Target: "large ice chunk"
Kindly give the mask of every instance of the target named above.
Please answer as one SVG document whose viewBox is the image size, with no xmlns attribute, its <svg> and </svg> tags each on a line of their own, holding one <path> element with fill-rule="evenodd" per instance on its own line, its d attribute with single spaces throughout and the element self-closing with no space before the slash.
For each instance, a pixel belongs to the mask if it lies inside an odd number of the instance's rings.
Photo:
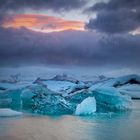
<svg viewBox="0 0 140 140">
<path fill-rule="evenodd" d="M 109 81 L 105 84 L 102 85 L 104 86 L 108 86 L 106 85 L 111 86 L 112 86 L 118 89 L 118 91 L 122 93 L 123 94 L 125 94 L 131 96 L 133 98 L 140 98 L 140 76 L 138 75 L 132 74 L 134 75 L 130 75 L 122 76 L 112 80 L 113 81 Z"/>
<path fill-rule="evenodd" d="M 99 88 L 93 91 L 92 92 L 96 100 L 97 104 L 97 110 L 100 111 L 123 111 L 131 109 L 132 105 L 132 101 L 130 96 L 121 94 L 119 91 L 116 91 L 118 90 L 112 87 L 107 87 L 105 88 Z"/>
<path fill-rule="evenodd" d="M 132 74 L 134 75 L 129 75 L 116 78 L 114 84 L 113 85 L 114 87 L 118 87 L 129 84 L 131 85 L 132 84 L 136 84 L 140 85 L 140 76 L 138 75 Z"/>
<path fill-rule="evenodd" d="M 18 112 L 8 108 L 3 108 L 5 109 L 0 109 L 0 117 L 5 117 L 18 116 L 23 114 L 20 112 Z"/>
<path fill-rule="evenodd" d="M 131 75 L 121 76 L 121 77 L 109 79 L 110 80 L 100 81 L 97 83 L 93 84 L 91 88 L 94 89 L 100 87 L 98 88 L 102 87 L 104 88 L 105 87 L 113 87 L 117 88 L 128 84 L 131 85 L 135 84 L 140 85 L 140 76 L 138 75 L 133 74 Z"/>
<path fill-rule="evenodd" d="M 132 97 L 133 98 L 139 98 L 140 100 L 140 85 L 136 84 L 131 84 L 133 85 L 127 84 L 129 85 L 125 85 L 118 88 L 118 91 L 124 94 L 126 94 Z"/>
<path fill-rule="evenodd" d="M 77 105 L 75 113 L 77 115 L 90 115 L 94 113 L 95 111 L 96 113 L 96 101 L 94 97 L 89 97 L 85 99 L 81 102 L 81 103 Z"/>
<path fill-rule="evenodd" d="M 22 105 L 20 94 L 21 94 L 21 90 L 15 89 L 17 90 L 6 90 L 0 93 L 0 107 L 3 108 L 8 108 L 17 109 L 21 109 L 21 103 Z"/>
</svg>

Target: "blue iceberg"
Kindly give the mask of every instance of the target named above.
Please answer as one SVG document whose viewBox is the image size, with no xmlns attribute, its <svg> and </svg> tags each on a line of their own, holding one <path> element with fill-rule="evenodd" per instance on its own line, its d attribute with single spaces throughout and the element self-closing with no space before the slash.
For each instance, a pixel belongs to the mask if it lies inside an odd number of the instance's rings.
<svg viewBox="0 0 140 140">
<path fill-rule="evenodd" d="M 14 85 L 0 84 L 1 89 L 0 92 L 0 108 L 10 108 L 16 110 L 24 110 L 29 111 L 40 114 L 56 115 L 65 114 L 74 114 L 78 115 L 89 114 L 93 114 L 93 112 L 110 112 L 123 111 L 130 110 L 132 105 L 132 101 L 130 96 L 129 96 L 124 93 L 130 93 L 137 85 L 137 88 L 135 88 L 135 92 L 138 93 L 139 91 L 139 86 L 138 84 L 136 85 L 136 80 L 134 85 L 131 84 L 131 89 L 129 83 L 123 82 L 126 85 L 122 85 L 118 87 L 109 86 L 110 81 L 105 81 L 105 83 L 97 83 L 95 84 L 90 82 L 90 84 L 78 81 L 79 82 L 73 83 L 70 81 L 63 81 L 63 79 L 55 81 L 55 79 L 52 80 L 45 80 L 47 81 L 42 80 L 33 84 L 34 83 L 27 83 L 23 85 L 19 84 L 18 83 L 19 86 Z M 131 79 L 131 82 L 134 82 L 134 80 L 132 81 Z M 114 81 L 113 84 L 114 86 Z M 130 77 L 129 80 L 130 81 Z"/>
<path fill-rule="evenodd" d="M 123 94 L 122 94 L 114 88 L 112 87 L 107 87 L 109 88 L 105 87 L 107 88 L 99 88 L 94 91 L 92 91 L 92 93 L 96 100 L 97 104 L 97 109 L 99 112 L 102 111 L 114 111 L 112 112 L 119 111 L 123 111 L 130 110 L 132 106 L 132 101 L 130 96 Z"/>
</svg>

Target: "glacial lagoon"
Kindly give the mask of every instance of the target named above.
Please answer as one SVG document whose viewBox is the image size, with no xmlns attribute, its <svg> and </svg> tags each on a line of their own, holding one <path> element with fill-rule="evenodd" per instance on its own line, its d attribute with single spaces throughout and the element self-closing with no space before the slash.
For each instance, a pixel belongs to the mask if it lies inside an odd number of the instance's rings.
<svg viewBox="0 0 140 140">
<path fill-rule="evenodd" d="M 132 111 L 129 111 L 121 113 L 95 113 L 94 115 L 90 116 L 82 116 L 66 115 L 58 116 L 36 115 L 25 112 L 22 116 L 12 117 L 1 117 L 0 120 L 0 140 L 139 140 L 140 136 L 140 100 L 133 100 L 133 107 Z"/>
</svg>

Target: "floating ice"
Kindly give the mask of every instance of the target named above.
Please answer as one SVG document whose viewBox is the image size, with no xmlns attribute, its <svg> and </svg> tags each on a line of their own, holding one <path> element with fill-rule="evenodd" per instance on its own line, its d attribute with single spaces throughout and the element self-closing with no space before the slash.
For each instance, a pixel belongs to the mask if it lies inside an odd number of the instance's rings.
<svg viewBox="0 0 140 140">
<path fill-rule="evenodd" d="M 108 80 L 107 79 L 96 82 L 98 83 L 89 82 L 91 83 L 85 82 L 72 82 L 72 78 L 66 81 L 68 77 L 57 77 L 52 80 L 42 80 L 38 79 L 34 84 L 26 82 L 25 83 L 19 82 L 14 84 L 8 83 L 9 84 L 4 83 L 0 83 L 0 108 L 11 108 L 15 110 L 20 109 L 31 111 L 41 114 L 49 114 L 53 115 L 58 114 L 73 114 L 74 112 L 79 115 L 84 114 L 89 114 L 94 110 L 89 110 L 91 109 L 89 105 L 93 105 L 90 99 L 95 98 L 96 102 L 96 110 L 97 112 L 122 111 L 130 109 L 132 104 L 131 97 L 140 97 L 140 92 L 139 76 L 135 75 L 123 77 Z M 95 108 L 95 103 L 94 106 Z"/>
<path fill-rule="evenodd" d="M 94 113 L 95 111 L 96 113 L 96 101 L 94 97 L 89 97 L 85 99 L 81 102 L 81 103 L 77 105 L 75 113 L 77 115 L 90 115 Z"/>
<path fill-rule="evenodd" d="M 116 78 L 114 83 L 113 85 L 114 87 L 118 87 L 128 84 L 132 85 L 130 84 L 136 84 L 140 85 L 140 76 L 138 75 L 136 75 L 132 74 L 134 75 L 129 75 Z"/>
<path fill-rule="evenodd" d="M 118 88 L 118 91 L 122 93 L 123 94 L 125 94 L 131 96 L 133 98 L 140 98 L 140 85 L 136 84 L 131 84 L 133 85 L 127 84 L 129 85 L 125 85 Z"/>
<path fill-rule="evenodd" d="M 5 109 L 0 109 L 0 117 L 5 117 L 18 116 L 23 114 L 20 112 L 18 112 L 8 108 L 3 108 Z"/>
<path fill-rule="evenodd" d="M 18 89 L 14 90 L 6 90 L 0 93 L 0 107 L 3 108 L 3 107 L 6 108 L 21 109 L 21 99 L 20 95 L 21 93 L 21 89 Z"/>
<path fill-rule="evenodd" d="M 107 88 L 99 88 L 94 91 L 93 92 L 93 96 L 95 97 L 97 104 L 97 110 L 100 111 L 123 111 L 131 109 L 132 103 L 131 97 L 127 95 L 124 95 L 117 91 L 118 90 L 112 87 L 107 87 L 109 88 L 105 87 Z"/>
<path fill-rule="evenodd" d="M 140 76 L 138 75 L 132 74 L 134 75 L 130 75 L 122 76 L 117 78 L 113 78 L 108 80 L 102 81 L 98 81 L 98 83 L 96 83 L 93 85 L 93 89 L 95 87 L 117 87 L 115 88 L 128 84 L 136 84 L 140 85 Z"/>
</svg>

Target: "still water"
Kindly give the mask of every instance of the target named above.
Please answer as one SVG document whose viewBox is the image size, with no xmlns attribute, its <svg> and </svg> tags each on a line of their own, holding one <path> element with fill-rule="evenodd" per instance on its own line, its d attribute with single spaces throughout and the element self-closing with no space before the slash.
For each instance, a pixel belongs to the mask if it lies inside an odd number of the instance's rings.
<svg viewBox="0 0 140 140">
<path fill-rule="evenodd" d="M 131 112 L 123 113 L 119 113 L 113 114 L 115 113 L 105 114 L 95 114 L 94 116 L 90 117 L 66 116 L 50 116 L 35 116 L 30 114 L 26 114 L 26 113 L 21 117 L 4 118 L 0 118 L 0 140 L 140 140 L 140 100 L 135 100 L 133 104 L 133 109 Z"/>
</svg>

